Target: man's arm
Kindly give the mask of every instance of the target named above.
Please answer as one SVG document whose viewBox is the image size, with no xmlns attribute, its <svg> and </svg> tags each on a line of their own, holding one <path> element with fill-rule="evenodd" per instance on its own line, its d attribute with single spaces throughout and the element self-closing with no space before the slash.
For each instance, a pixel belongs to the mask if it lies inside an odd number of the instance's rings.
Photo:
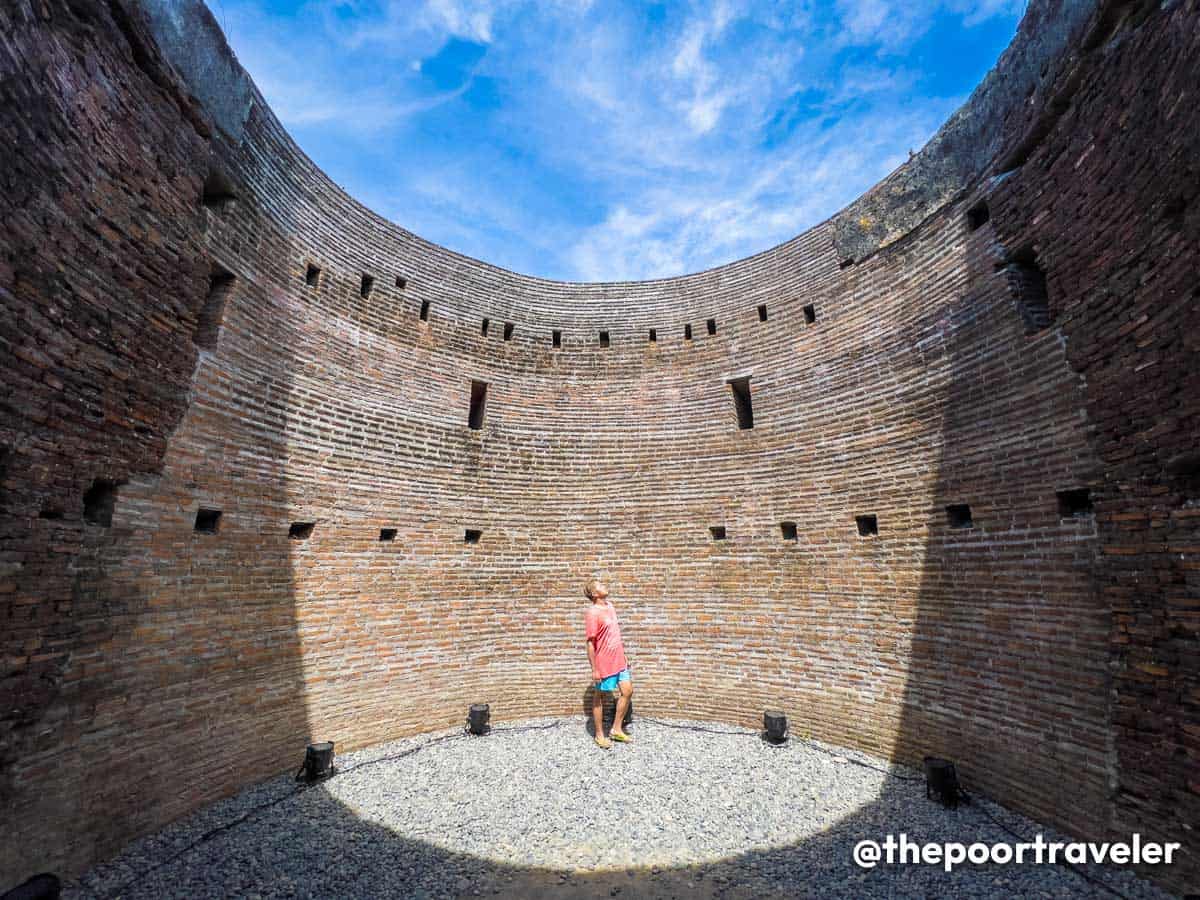
<svg viewBox="0 0 1200 900">
<path fill-rule="evenodd" d="M 588 656 L 593 678 L 593 681 L 600 681 L 596 667 L 595 652 L 595 640 L 592 636 L 587 639 L 587 648 Z"/>
</svg>

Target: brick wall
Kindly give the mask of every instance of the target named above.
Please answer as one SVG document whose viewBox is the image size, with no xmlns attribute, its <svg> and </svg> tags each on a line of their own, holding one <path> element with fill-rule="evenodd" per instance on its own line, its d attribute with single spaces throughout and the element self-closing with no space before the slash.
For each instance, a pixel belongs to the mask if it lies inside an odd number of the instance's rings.
<svg viewBox="0 0 1200 900">
<path fill-rule="evenodd" d="M 333 739 L 344 750 L 459 722 L 469 702 L 490 701 L 495 720 L 580 711 L 588 676 L 582 637 L 583 580 L 604 576 L 621 611 L 641 711 L 755 724 L 765 706 L 782 706 L 798 731 L 912 762 L 928 751 L 954 756 L 972 787 L 1082 836 L 1140 831 L 1186 842 L 1191 855 L 1167 880 L 1195 885 L 1197 695 L 1196 482 L 1179 458 L 1195 444 L 1196 186 L 1195 110 L 1182 97 L 1199 59 L 1194 1 L 1120 18 L 1103 5 L 1029 96 L 1054 117 L 1017 115 L 1000 159 L 1021 148 L 1021 166 L 998 181 L 984 170 L 903 237 L 845 269 L 831 221 L 758 256 L 697 275 L 644 283 L 575 285 L 518 276 L 433 246 L 356 205 L 307 160 L 256 95 L 236 141 L 213 129 L 155 65 L 154 45 L 128 50 L 142 25 L 115 3 L 85 22 L 67 5 L 42 18 L 20 4 L 0 45 L 9 79 L 2 126 L 37 196 L 5 193 L 19 226 L 5 225 L 0 287 L 9 357 L 1 466 L 5 651 L 4 803 L 20 824 L 0 867 L 6 881 L 49 866 L 74 871 L 186 811 L 296 764 L 307 739 Z M 81 496 L 97 476 L 120 482 L 110 528 L 84 523 Z M 729 379 L 749 376 L 755 428 L 739 429 Z M 56 101 L 40 124 L 7 102 L 15 91 Z M 1062 516 L 1058 491 L 1089 488 L 1094 513 Z M 472 380 L 489 383 L 483 428 L 467 427 Z M 1049 325 L 1027 313 L 1044 271 Z M 199 509 L 221 511 L 215 534 L 194 530 Z M 972 527 L 953 527 L 947 506 L 969 504 Z M 874 514 L 879 534 L 860 537 L 855 517 Z M 80 326 L 100 308 L 116 332 Z M 976 229 L 967 212 L 983 200 L 991 219 Z M 307 539 L 289 538 L 291 523 L 316 523 Z M 39 153 L 53 129 L 59 154 Z M 37 517 L 54 500 L 62 518 Z"/>
</svg>

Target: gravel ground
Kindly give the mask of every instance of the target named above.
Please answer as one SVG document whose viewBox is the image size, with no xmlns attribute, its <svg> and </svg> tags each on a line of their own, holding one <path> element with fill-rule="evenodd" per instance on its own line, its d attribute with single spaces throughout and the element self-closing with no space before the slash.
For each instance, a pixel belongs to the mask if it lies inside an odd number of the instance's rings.
<svg viewBox="0 0 1200 900">
<path fill-rule="evenodd" d="M 887 763 L 859 753 L 795 739 L 780 747 L 767 744 L 753 732 L 701 723 L 672 722 L 711 729 L 702 733 L 640 718 L 628 729 L 635 742 L 601 751 L 579 717 L 501 726 L 484 739 L 447 731 L 337 756 L 338 776 L 305 789 L 283 775 L 205 809 L 127 847 L 120 856 L 65 886 L 64 897 L 146 898 L 269 897 L 331 898 L 505 896 L 519 897 L 738 898 L 763 897 L 1090 897 L 1110 894 L 1062 865 L 964 865 L 948 875 L 938 866 L 892 865 L 862 871 L 851 860 L 856 842 L 903 832 L 916 841 L 998 842 L 1013 839 L 984 815 L 984 809 L 1030 841 L 1040 831 L 1049 842 L 1064 836 L 984 800 L 949 811 L 926 799 L 919 773 L 898 766 L 881 773 L 853 761 L 888 769 Z M 1089 866 L 1085 869 L 1127 898 L 1168 897 L 1129 872 Z"/>
</svg>

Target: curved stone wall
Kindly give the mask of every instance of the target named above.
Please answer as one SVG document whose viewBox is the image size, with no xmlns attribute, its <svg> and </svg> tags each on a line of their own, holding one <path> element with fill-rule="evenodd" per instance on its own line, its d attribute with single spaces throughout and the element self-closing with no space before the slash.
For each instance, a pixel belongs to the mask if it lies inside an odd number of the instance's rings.
<svg viewBox="0 0 1200 900">
<path fill-rule="evenodd" d="M 0 287 L 12 393 L 0 438 L 8 706 L 1 785 L 19 837 L 2 852 L 4 881 L 52 866 L 74 871 L 182 813 L 291 766 L 310 737 L 348 749 L 459 722 L 469 702 L 490 701 L 495 720 L 582 711 L 587 686 L 582 581 L 596 573 L 612 584 L 634 669 L 638 711 L 754 724 L 766 705 L 786 709 L 794 730 L 910 762 L 930 752 L 955 758 L 969 786 L 1081 836 L 1142 834 L 1186 843 L 1186 860 L 1160 879 L 1194 885 L 1199 720 L 1196 429 L 1198 115 L 1186 99 L 1200 56 L 1196 3 L 1035 3 L 993 77 L 919 157 L 834 219 L 760 255 L 696 275 L 643 283 L 566 284 L 519 276 L 436 247 L 370 213 L 334 186 L 295 146 L 229 55 L 208 14 L 191 2 L 110 2 L 90 16 L 65 1 L 43 19 L 26 2 L 1 15 L 6 138 L 39 191 L 10 195 Z M 730 380 L 749 378 L 754 428 L 740 428 Z M 473 382 L 488 383 L 482 428 L 468 427 Z M 55 97 L 42 123 L 15 104 Z M 108 523 L 100 503 L 107 482 L 115 497 Z M 38 155 L 51 130 L 61 153 Z"/>
</svg>

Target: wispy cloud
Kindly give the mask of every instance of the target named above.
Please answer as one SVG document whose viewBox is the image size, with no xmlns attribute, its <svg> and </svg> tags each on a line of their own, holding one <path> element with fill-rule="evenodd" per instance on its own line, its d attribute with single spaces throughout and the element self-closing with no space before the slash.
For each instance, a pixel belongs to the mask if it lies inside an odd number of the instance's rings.
<svg viewBox="0 0 1200 900">
<path fill-rule="evenodd" d="M 1024 0 L 832 0 L 790 3 L 768 0 L 671 1 L 645 6 L 564 0 L 354 0 L 337 4 L 310 3 L 288 17 L 263 11 L 258 0 L 221 0 L 235 50 L 297 140 L 331 176 L 400 224 L 451 248 L 531 274 L 585 281 L 656 277 L 707 268 L 769 247 L 834 213 L 920 147 L 973 87 L 1010 37 Z M 972 52 L 954 52 L 956 34 Z"/>
</svg>

